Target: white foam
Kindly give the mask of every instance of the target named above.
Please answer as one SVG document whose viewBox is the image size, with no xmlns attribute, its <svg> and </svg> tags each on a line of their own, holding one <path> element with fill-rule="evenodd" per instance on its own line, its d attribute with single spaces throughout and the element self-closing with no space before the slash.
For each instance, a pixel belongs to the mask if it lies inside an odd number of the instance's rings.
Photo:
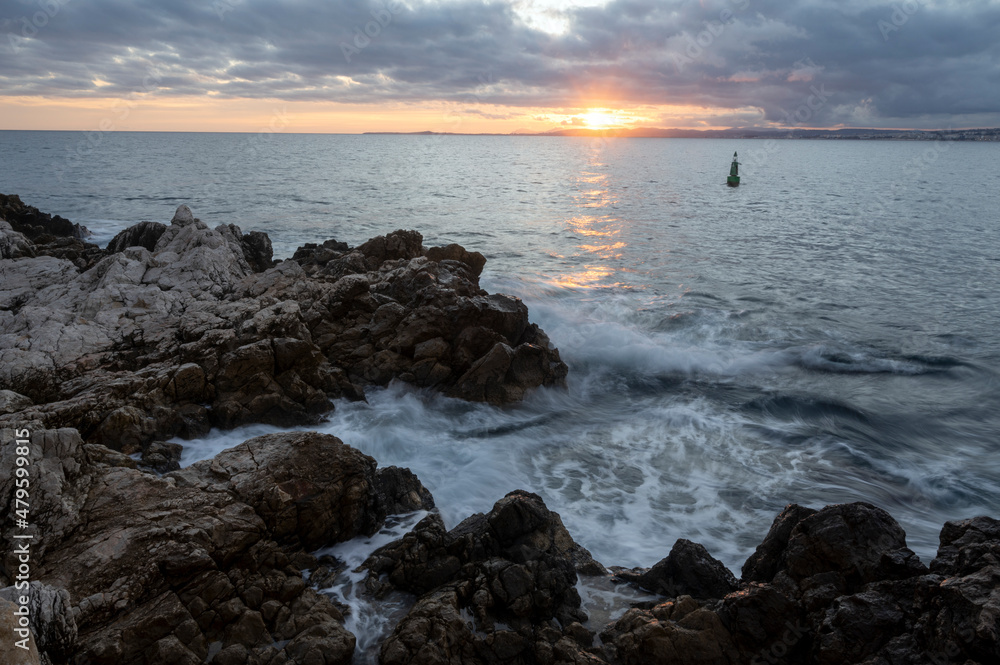
<svg viewBox="0 0 1000 665">
<path fill-rule="evenodd" d="M 364 584 L 367 572 L 359 567 L 378 549 L 400 538 L 429 513 L 425 511 L 418 511 L 410 514 L 390 517 L 377 533 L 369 537 L 360 537 L 316 551 L 315 556 L 330 555 L 343 562 L 346 568 L 336 577 L 333 585 L 320 591 L 331 596 L 339 603 L 348 607 L 349 611 L 345 617 L 345 628 L 355 635 L 357 642 L 353 662 L 359 664 L 378 663 L 378 651 L 381 641 L 413 603 L 413 597 L 403 593 L 393 592 L 380 599 L 373 598 L 366 590 Z"/>
</svg>

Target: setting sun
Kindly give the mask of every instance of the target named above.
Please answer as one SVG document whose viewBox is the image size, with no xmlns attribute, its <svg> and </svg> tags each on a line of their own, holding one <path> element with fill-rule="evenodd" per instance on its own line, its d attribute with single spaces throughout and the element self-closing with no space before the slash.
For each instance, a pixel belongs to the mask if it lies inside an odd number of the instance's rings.
<svg viewBox="0 0 1000 665">
<path fill-rule="evenodd" d="M 620 126 L 623 122 L 623 118 L 614 112 L 607 109 L 591 109 L 581 115 L 582 120 L 588 128 L 597 129 L 605 129 Z"/>
</svg>

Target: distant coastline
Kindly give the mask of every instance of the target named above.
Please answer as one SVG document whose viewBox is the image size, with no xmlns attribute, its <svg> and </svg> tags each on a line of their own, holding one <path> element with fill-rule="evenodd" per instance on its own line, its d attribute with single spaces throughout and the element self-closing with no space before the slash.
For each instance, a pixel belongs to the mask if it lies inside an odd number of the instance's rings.
<svg viewBox="0 0 1000 665">
<path fill-rule="evenodd" d="M 700 130 L 669 128 L 591 129 L 577 127 L 537 133 L 528 132 L 500 133 L 467 133 L 426 131 L 412 132 L 364 132 L 363 135 L 421 135 L 494 136 L 586 137 L 595 138 L 709 138 L 732 139 L 803 139 L 858 140 L 931 141 L 936 140 L 1000 142 L 1000 128 L 945 130 L 893 130 L 862 128 L 851 128 L 831 130 L 802 129 L 735 128 L 720 130 Z"/>
</svg>

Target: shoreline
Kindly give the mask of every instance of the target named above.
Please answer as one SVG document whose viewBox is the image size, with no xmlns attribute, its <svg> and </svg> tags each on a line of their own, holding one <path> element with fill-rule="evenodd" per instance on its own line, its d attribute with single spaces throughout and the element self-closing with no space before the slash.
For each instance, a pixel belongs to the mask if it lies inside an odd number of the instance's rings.
<svg viewBox="0 0 1000 665">
<path fill-rule="evenodd" d="M 35 639 L 50 662 L 189 662 L 350 662 L 355 638 L 344 627 L 344 611 L 302 580 L 302 571 L 320 568 L 310 551 L 378 530 L 389 515 L 433 508 L 433 498 L 408 469 L 386 468 L 331 436 L 305 432 L 260 436 L 205 461 L 174 471 L 180 451 L 161 440 L 256 422 L 308 424 L 323 416 L 333 397 L 364 399 L 364 388 L 396 379 L 476 402 L 514 403 L 535 386 L 558 386 L 568 370 L 519 300 L 478 289 L 484 257 L 457 245 L 424 249 L 419 233 L 398 231 L 352 248 L 335 241 L 300 248 L 291 259 L 273 263 L 268 236 L 225 224 L 210 230 L 182 205 L 170 226 L 147 222 L 128 228 L 104 250 L 81 241 L 78 228 L 45 226 L 44 213 L 5 198 L 31 236 L 1 224 L 5 361 L 0 426 L 31 429 L 31 463 L 37 470 L 32 525 L 38 530 L 29 607 Z M 651 569 L 606 569 L 583 549 L 537 495 L 517 490 L 449 531 L 434 511 L 368 560 L 367 593 L 409 592 L 418 599 L 381 645 L 381 663 L 507 662 L 638 663 L 681 657 L 690 662 L 861 662 L 878 656 L 894 663 L 952 651 L 976 663 L 997 654 L 997 634 L 988 627 L 1000 600 L 988 581 L 1000 579 L 1000 523 L 987 517 L 945 524 L 937 559 L 927 567 L 905 546 L 905 534 L 887 513 L 867 503 L 843 504 L 815 510 L 792 505 L 779 515 L 738 580 L 701 546 L 682 539 Z M 604 627 L 586 628 L 576 584 L 583 575 L 657 591 L 661 602 L 642 603 Z M 164 474 L 145 473 L 127 454 L 142 451 L 144 464 Z M 12 582 L 9 553 L 1 582 Z M 3 465 L 14 468 L 5 438 Z M 0 483 L 6 501 L 16 488 Z"/>
</svg>

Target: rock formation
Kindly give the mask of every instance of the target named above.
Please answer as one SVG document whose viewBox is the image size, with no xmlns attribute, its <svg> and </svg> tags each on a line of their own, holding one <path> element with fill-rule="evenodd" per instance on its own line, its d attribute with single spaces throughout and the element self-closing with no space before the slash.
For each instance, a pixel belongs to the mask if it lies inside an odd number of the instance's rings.
<svg viewBox="0 0 1000 665">
<path fill-rule="evenodd" d="M 253 438 L 210 459 L 179 470 L 180 445 L 163 440 L 251 422 L 301 426 L 331 409 L 330 397 L 362 398 L 365 387 L 398 380 L 466 399 L 507 404 L 533 388 L 561 384 L 567 369 L 518 299 L 478 288 L 485 257 L 458 246 L 424 249 L 419 232 L 399 231 L 352 248 L 335 240 L 300 248 L 290 260 L 274 262 L 268 237 L 223 224 L 211 230 L 182 205 L 169 226 L 146 221 L 122 232 L 103 250 L 81 240 L 86 230 L 0 195 L 0 442 L 0 538 L 13 543 L 14 428 L 30 430 L 30 523 L 31 585 L 14 589 L 18 555 L 6 547 L 0 560 L 0 626 L 10 635 L 22 605 L 29 609 L 33 651 L 12 651 L 5 637 L 0 660 L 50 665 L 347 664 L 355 657 L 356 637 L 345 628 L 344 610 L 317 589 L 337 579 L 310 552 L 379 530 L 388 515 L 433 510 L 433 498 L 409 470 L 385 467 L 332 436 L 299 431 Z M 984 517 L 945 524 L 937 557 L 926 567 L 906 546 L 905 533 L 887 512 L 864 502 L 811 509 L 792 504 L 780 513 L 737 579 L 701 545 L 682 539 L 651 569 L 606 569 L 579 546 L 538 495 L 516 490 L 448 531 L 438 513 L 430 511 L 406 536 L 379 549 L 355 572 L 373 598 L 396 592 L 412 593 L 412 603 L 379 647 L 382 665 L 626 665 L 651 663 L 912 665 L 949 662 L 984 665 L 1000 662 L 1000 521 Z M 605 626 L 591 624 L 576 585 L 598 575 L 608 584 L 632 584 L 659 597 L 636 604 Z"/>
<path fill-rule="evenodd" d="M 373 239 L 353 250 L 338 242 L 298 250 L 296 258 L 273 265 L 270 240 L 258 231 L 245 235 L 233 224 L 209 229 L 182 205 L 169 226 L 143 222 L 120 233 L 92 266 L 39 250 L 27 236 L 0 222 L 0 245 L 7 259 L 0 264 L 0 386 L 33 401 L 25 413 L 50 428 L 75 427 L 87 441 L 130 453 L 172 436 L 194 437 L 214 426 L 229 428 L 255 421 L 285 426 L 315 422 L 331 408 L 331 397 L 363 398 L 365 386 L 385 385 L 396 379 L 465 399 L 503 403 L 519 400 L 532 387 L 562 384 L 567 369 L 543 332 L 528 321 L 527 309 L 518 298 L 483 292 L 477 281 L 485 259 L 456 245 L 424 251 L 419 232 L 401 231 Z"/>
<path fill-rule="evenodd" d="M 103 447 L 85 444 L 74 429 L 35 432 L 31 448 L 40 481 L 34 488 L 32 516 L 35 539 L 31 613 L 36 644 L 51 663 L 65 663 L 80 655 L 93 664 L 150 663 L 256 663 L 350 663 L 355 638 L 342 627 L 343 615 L 330 601 L 305 584 L 301 570 L 317 565 L 308 551 L 377 530 L 387 514 L 432 508 L 429 495 L 414 476 L 394 469 L 377 469 L 375 461 L 326 434 L 294 433 L 257 437 L 206 461 L 159 478 L 132 468 L 124 460 L 99 454 Z M 13 478 L 0 480 L 0 497 L 12 496 Z M 10 446 L 2 448 L 2 468 L 12 468 Z M 3 571 L 15 570 L 13 553 L 5 554 Z M 10 600 L 14 591 L 9 587 L 0 596 Z"/>
</svg>

